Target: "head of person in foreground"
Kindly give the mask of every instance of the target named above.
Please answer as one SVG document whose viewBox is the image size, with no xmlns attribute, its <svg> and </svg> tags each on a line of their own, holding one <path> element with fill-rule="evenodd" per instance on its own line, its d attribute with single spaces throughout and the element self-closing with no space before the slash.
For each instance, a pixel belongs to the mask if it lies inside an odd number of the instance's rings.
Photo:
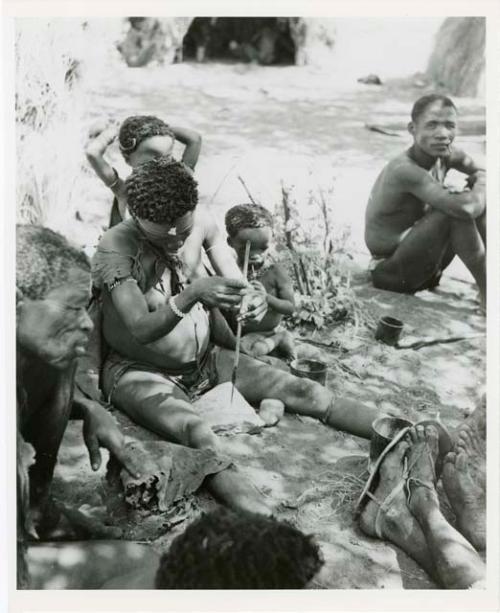
<svg viewBox="0 0 500 613">
<path fill-rule="evenodd" d="M 162 556 L 155 580 L 155 588 L 161 589 L 304 589 L 323 565 L 323 560 L 318 546 L 313 540 L 289 524 L 270 518 L 245 512 L 237 512 L 224 508 L 219 508 L 195 521 L 180 535 L 173 542 L 168 552 Z"/>
</svg>

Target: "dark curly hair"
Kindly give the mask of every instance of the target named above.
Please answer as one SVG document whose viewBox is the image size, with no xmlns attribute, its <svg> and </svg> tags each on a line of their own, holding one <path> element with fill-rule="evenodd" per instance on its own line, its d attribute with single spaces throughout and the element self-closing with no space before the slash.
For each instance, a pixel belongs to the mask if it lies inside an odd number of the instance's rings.
<svg viewBox="0 0 500 613">
<path fill-rule="evenodd" d="M 168 552 L 162 555 L 154 584 L 158 589 L 303 589 L 324 563 L 318 546 L 313 540 L 289 524 L 259 515 L 221 508 L 201 517 L 188 526 L 184 533 L 175 538 Z"/>
<path fill-rule="evenodd" d="M 273 227 L 273 219 L 271 213 L 263 206 L 256 204 L 242 204 L 234 206 L 228 210 L 225 216 L 225 224 L 227 233 L 230 237 L 234 237 L 241 229 L 250 228 Z"/>
<path fill-rule="evenodd" d="M 453 102 L 450 98 L 442 94 L 430 94 L 420 97 L 414 104 L 411 113 L 411 118 L 413 122 L 417 122 L 419 118 L 425 111 L 429 106 L 435 102 L 440 102 L 443 107 L 448 108 L 446 107 L 453 108 L 457 113 L 457 108 Z"/>
<path fill-rule="evenodd" d="M 132 215 L 144 220 L 160 223 L 166 223 L 171 224 L 183 215 L 195 209 L 198 199 L 197 182 L 186 168 L 182 162 L 173 161 L 170 157 L 162 157 L 148 161 L 136 167 L 126 180 L 126 190 L 128 207 Z"/>
<path fill-rule="evenodd" d="M 80 250 L 72 245 L 61 235 L 45 227 L 34 225 L 24 225 L 18 224 L 16 228 L 16 288 L 22 295 L 35 300 L 43 299 L 49 291 L 64 284 L 68 279 L 68 274 L 71 268 L 77 268 L 90 274 L 90 264 L 86 255 Z"/>
<path fill-rule="evenodd" d="M 171 128 L 162 120 L 154 116 L 137 115 L 129 117 L 123 121 L 120 127 L 118 136 L 119 146 L 123 156 L 127 160 L 130 153 L 134 151 L 143 140 L 153 136 L 158 136 L 167 135 L 175 138 Z"/>
</svg>

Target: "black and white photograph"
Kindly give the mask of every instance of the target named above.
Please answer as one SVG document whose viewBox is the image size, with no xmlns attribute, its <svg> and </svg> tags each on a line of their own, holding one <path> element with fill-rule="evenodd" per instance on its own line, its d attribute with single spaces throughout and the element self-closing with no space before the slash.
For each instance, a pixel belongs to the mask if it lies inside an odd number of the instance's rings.
<svg viewBox="0 0 500 613">
<path fill-rule="evenodd" d="M 499 409 L 490 405 L 487 378 L 487 101 L 487 16 L 464 16 L 227 16 L 202 12 L 188 17 L 142 15 L 16 17 L 13 21 L 15 156 L 15 286 L 15 403 L 12 407 L 12 502 L 15 536 L 15 590 L 337 590 L 406 591 L 487 590 L 487 413 Z"/>
</svg>

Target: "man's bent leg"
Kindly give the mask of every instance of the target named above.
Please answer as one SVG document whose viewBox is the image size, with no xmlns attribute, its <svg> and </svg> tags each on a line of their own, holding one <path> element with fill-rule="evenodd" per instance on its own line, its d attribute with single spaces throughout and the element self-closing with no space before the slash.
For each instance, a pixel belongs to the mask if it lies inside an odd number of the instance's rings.
<svg viewBox="0 0 500 613">
<path fill-rule="evenodd" d="M 453 219 L 451 225 L 451 230 L 450 237 L 452 248 L 468 269 L 477 283 L 481 298 L 482 305 L 485 305 L 486 299 L 486 251 L 485 244 L 478 230 L 475 220 L 465 220 Z"/>
<path fill-rule="evenodd" d="M 401 293 L 414 293 L 424 286 L 440 271 L 449 246 L 450 236 L 451 218 L 438 211 L 432 210 L 418 221 L 401 242 L 391 256 L 379 263 L 372 272 L 373 285 L 378 288 Z"/>
<path fill-rule="evenodd" d="M 210 427 L 196 412 L 183 392 L 173 383 L 158 373 L 129 370 L 119 380 L 113 392 L 112 402 L 135 421 L 163 437 L 187 446 L 199 449 L 211 449 L 215 452 L 220 452 L 219 440 Z M 257 491 L 241 474 L 236 468 L 231 467 L 206 479 L 206 483 L 214 495 L 230 507 L 269 515 L 270 511 Z"/>
<path fill-rule="evenodd" d="M 315 417 L 324 421 L 332 427 L 366 438 L 371 437 L 371 424 L 380 414 L 378 410 L 367 407 L 357 402 L 342 398 L 335 398 L 329 389 L 309 379 L 300 378 L 261 362 L 245 355 L 241 355 L 237 376 L 236 386 L 246 400 L 253 404 L 257 404 L 265 398 L 274 398 L 282 401 L 288 411 L 303 415 Z M 217 363 L 217 370 L 220 383 L 230 381 L 234 359 L 234 352 L 227 350 L 221 350 Z"/>
</svg>

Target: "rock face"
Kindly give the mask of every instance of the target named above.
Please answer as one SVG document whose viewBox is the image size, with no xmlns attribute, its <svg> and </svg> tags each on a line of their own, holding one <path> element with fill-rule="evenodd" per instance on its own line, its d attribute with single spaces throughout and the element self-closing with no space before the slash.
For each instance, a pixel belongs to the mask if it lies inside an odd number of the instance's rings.
<svg viewBox="0 0 500 613">
<path fill-rule="evenodd" d="M 485 63 L 485 19 L 481 17 L 453 17 L 446 19 L 438 32 L 434 49 L 429 61 L 427 71 L 427 76 L 438 84 L 446 88 L 450 94 L 458 96 L 480 96 L 484 94 L 483 90 Z"/>
</svg>

